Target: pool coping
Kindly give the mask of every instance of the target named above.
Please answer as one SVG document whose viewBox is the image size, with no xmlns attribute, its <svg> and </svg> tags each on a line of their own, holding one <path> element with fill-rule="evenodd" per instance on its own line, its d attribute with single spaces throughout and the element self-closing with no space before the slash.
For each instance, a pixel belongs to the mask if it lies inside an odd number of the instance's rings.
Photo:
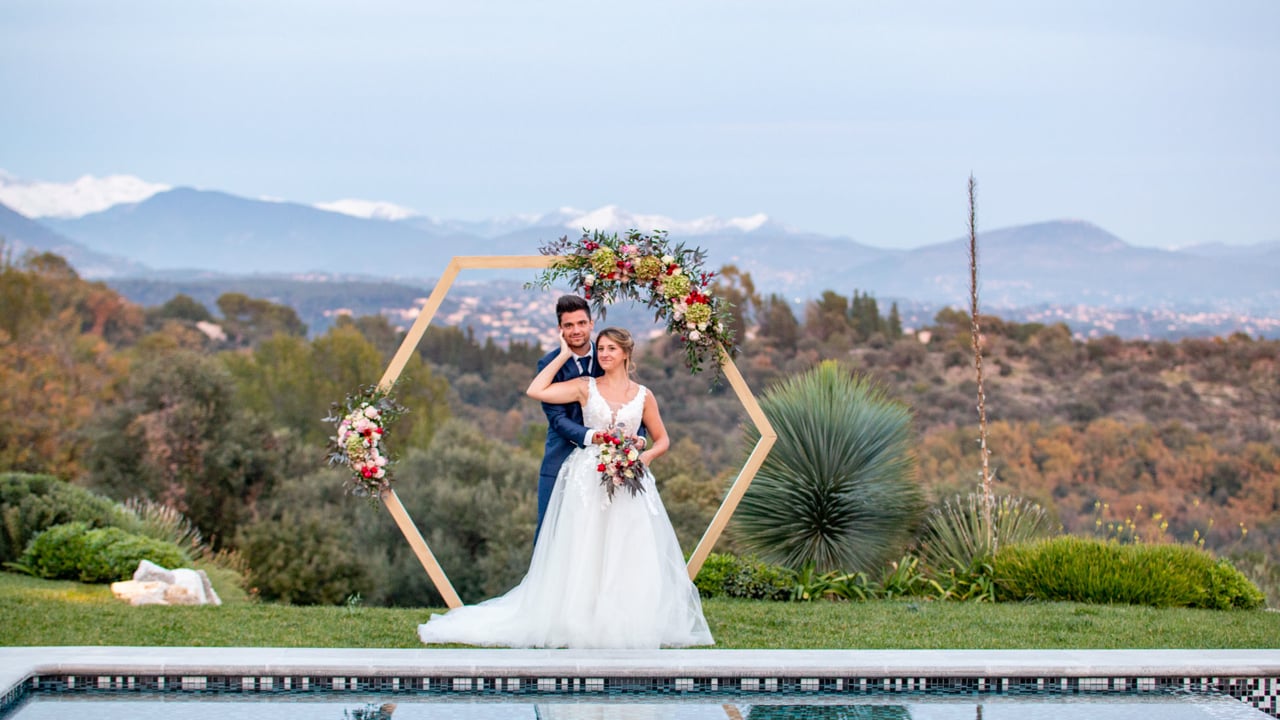
<svg viewBox="0 0 1280 720">
<path fill-rule="evenodd" d="M 63 646 L 55 647 L 0 647 L 0 695 L 25 692 L 24 684 L 47 676 L 96 678 L 102 688 L 118 688 L 121 676 L 256 678 L 260 677 L 363 678 L 452 678 L 470 690 L 475 679 L 483 689 L 487 678 L 499 689 L 502 679 L 519 678 L 539 689 L 544 678 L 556 692 L 613 677 L 665 681 L 677 689 L 705 679 L 752 679 L 762 690 L 812 682 L 814 687 L 836 679 L 871 678 L 889 688 L 890 679 L 990 682 L 993 690 L 1001 680 L 1034 678 L 1071 681 L 1073 688 L 1114 690 L 1116 680 L 1199 682 L 1214 687 L 1246 681 L 1255 707 L 1275 716 L 1280 688 L 1280 649 L 1224 650 L 1178 649 L 1058 650 L 662 650 L 654 651 L 498 649 L 343 649 L 297 648 Z"/>
</svg>

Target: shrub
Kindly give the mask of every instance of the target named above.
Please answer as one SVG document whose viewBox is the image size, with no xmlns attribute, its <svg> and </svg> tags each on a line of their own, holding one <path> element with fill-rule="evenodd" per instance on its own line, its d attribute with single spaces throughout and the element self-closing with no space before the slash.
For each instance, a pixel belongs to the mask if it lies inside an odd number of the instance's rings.
<svg viewBox="0 0 1280 720">
<path fill-rule="evenodd" d="M 1000 600 L 1036 600 L 1135 604 L 1161 607 L 1230 608 L 1255 609 L 1263 605 L 1264 594 L 1227 561 L 1218 561 L 1205 551 L 1185 545 L 1122 545 L 1095 540 L 1064 536 L 1027 545 L 1013 545 L 1002 548 L 996 553 L 993 568 Z"/>
<path fill-rule="evenodd" d="M 966 496 L 956 496 L 933 508 L 929 513 L 919 543 L 921 562 L 929 573 L 936 577 L 950 574 L 960 576 L 973 575 L 991 561 L 996 549 L 1045 537 L 1051 533 L 1048 515 L 1040 505 L 1013 496 L 1001 496 L 993 499 L 989 528 L 982 495 L 972 493 Z"/>
<path fill-rule="evenodd" d="M 727 554 L 710 554 L 695 580 L 695 584 L 704 597 L 723 597 L 770 600 L 787 600 L 791 598 L 797 574 L 786 568 L 769 564 L 752 557 L 741 558 Z"/>
<path fill-rule="evenodd" d="M 764 394 L 760 405 L 779 437 L 743 498 L 734 519 L 740 542 L 765 560 L 798 569 L 812 563 L 817 571 L 871 571 L 900 555 L 914 533 L 923 509 L 922 493 L 916 481 L 911 432 L 911 413 L 904 405 L 888 399 L 883 389 L 834 362 L 825 362 L 811 371 L 791 378 Z M 747 444 L 752 447 L 760 436 L 754 425 L 747 426 Z"/>
<path fill-rule="evenodd" d="M 187 563 L 184 553 L 174 544 L 127 532 L 119 528 L 92 528 L 85 522 L 75 522 L 54 526 L 36 536 L 29 545 L 17 565 L 34 576 L 51 579 L 71 579 L 92 583 L 117 581 L 130 578 L 140 562 L 145 559 L 167 568 L 179 567 Z"/>
<path fill-rule="evenodd" d="M 707 557 L 695 579 L 695 584 L 702 596 L 708 598 L 725 596 L 724 588 L 725 580 L 729 575 L 737 571 L 738 561 L 734 555 L 722 553 L 711 553 Z"/>
<path fill-rule="evenodd" d="M 3 473 L 0 477 L 0 563 L 16 561 L 37 534 L 53 526 L 73 522 L 82 522 L 92 527 L 118 526 L 128 530 L 137 530 L 137 523 L 114 501 L 52 476 L 20 473 Z"/>
<path fill-rule="evenodd" d="M 299 605 L 337 605 L 355 594 L 368 595 L 371 591 L 370 571 L 360 552 L 380 553 L 381 549 L 362 548 L 353 542 L 350 528 L 334 521 L 324 508 L 283 509 L 279 517 L 263 519 L 241 528 L 238 545 L 249 565 L 251 592 L 255 591 L 264 599 Z"/>
</svg>

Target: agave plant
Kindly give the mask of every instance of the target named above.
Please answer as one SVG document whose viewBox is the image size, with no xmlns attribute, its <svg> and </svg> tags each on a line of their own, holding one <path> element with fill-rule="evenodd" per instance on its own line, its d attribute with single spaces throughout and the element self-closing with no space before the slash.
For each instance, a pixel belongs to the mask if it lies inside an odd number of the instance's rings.
<svg viewBox="0 0 1280 720">
<path fill-rule="evenodd" d="M 878 572 L 891 560 L 901 556 L 924 512 L 922 493 L 915 476 L 910 411 L 902 404 L 888 399 L 882 387 L 830 360 L 808 372 L 793 377 L 770 389 L 759 403 L 779 437 L 735 513 L 736 532 L 742 544 L 762 558 L 797 570 L 810 564 L 817 571 Z M 753 447 L 759 435 L 754 427 L 747 427 L 747 447 Z"/>
<path fill-rule="evenodd" d="M 972 493 L 966 496 L 955 496 L 930 510 L 919 542 L 921 557 L 929 571 L 941 575 L 953 571 L 963 574 L 980 570 L 983 564 L 989 564 L 997 549 L 1006 545 L 1022 543 L 1049 536 L 1053 529 L 1047 512 L 1038 504 L 1013 496 L 1001 496 L 993 498 L 989 513 L 985 512 L 983 495 Z"/>
</svg>

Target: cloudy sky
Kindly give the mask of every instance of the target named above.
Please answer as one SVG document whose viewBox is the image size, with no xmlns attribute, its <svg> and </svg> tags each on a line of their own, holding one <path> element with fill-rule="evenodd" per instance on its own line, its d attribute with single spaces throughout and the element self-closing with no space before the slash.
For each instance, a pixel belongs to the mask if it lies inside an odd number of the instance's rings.
<svg viewBox="0 0 1280 720">
<path fill-rule="evenodd" d="M 738 0 L 359 2 L 247 0 L 3 0 L 0 17 L 0 168 L 27 180 L 69 181 L 85 174 L 132 174 L 149 181 L 314 203 L 350 198 L 390 201 L 437 217 L 467 219 L 616 204 L 630 211 L 682 218 L 768 215 L 782 224 L 886 247 L 909 247 L 958 237 L 966 227 L 965 184 L 970 171 L 979 179 L 980 225 L 989 228 L 1060 218 L 1087 219 L 1138 245 L 1177 246 L 1202 242 L 1253 243 L 1280 239 L 1280 2 L 1269 0 L 1125 2 L 1083 0 L 1032 2 Z"/>
</svg>

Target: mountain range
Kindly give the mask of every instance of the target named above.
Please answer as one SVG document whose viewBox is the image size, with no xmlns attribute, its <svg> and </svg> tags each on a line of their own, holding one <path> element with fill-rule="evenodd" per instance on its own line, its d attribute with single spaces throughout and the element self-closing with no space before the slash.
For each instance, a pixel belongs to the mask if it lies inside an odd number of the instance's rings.
<svg viewBox="0 0 1280 720">
<path fill-rule="evenodd" d="M 534 255 L 539 245 L 563 235 L 577 236 L 585 226 L 614 232 L 632 226 L 650 232 L 660 223 L 672 229 L 672 239 L 705 248 L 711 269 L 730 263 L 750 272 L 759 290 L 800 301 L 830 289 L 847 295 L 855 289 L 881 297 L 928 303 L 967 305 L 967 238 L 950 239 L 909 250 L 878 248 L 846 238 L 818 235 L 783 226 L 762 215 L 739 219 L 680 221 L 654 216 L 634 216 L 612 205 L 591 212 L 563 209 L 545 214 L 478 223 L 435 219 L 383 204 L 346 201 L 342 212 L 291 202 L 245 198 L 218 191 L 174 188 L 72 217 L 28 217 L 0 204 L 0 233 L 11 249 L 49 250 L 65 256 L 85 277 L 114 280 L 263 275 L 332 279 L 386 279 L 429 288 L 453 255 Z M 991 309 L 1052 305 L 1161 309 L 1280 317 L 1280 241 L 1245 246 L 1213 244 L 1170 250 L 1134 246 L 1086 221 L 1058 220 L 982 232 L 979 238 L 982 302 Z M 514 271 L 492 276 L 528 279 Z"/>
</svg>

